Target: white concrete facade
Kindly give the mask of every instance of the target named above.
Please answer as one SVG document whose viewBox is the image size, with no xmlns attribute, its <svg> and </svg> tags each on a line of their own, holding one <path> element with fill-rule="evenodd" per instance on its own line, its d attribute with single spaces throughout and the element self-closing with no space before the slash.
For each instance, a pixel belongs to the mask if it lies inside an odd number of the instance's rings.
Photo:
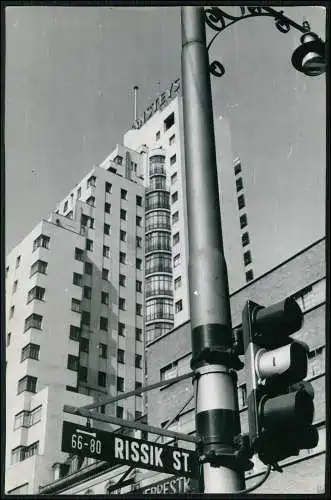
<svg viewBox="0 0 331 500">
<path fill-rule="evenodd" d="M 42 220 L 7 257 L 6 268 L 6 493 L 38 493 L 39 487 L 54 480 L 53 463 L 62 463 L 68 456 L 60 450 L 63 419 L 85 424 L 85 419 L 63 413 L 63 405 L 84 406 L 106 395 L 134 389 L 137 383 L 142 385 L 144 374 L 143 311 L 144 241 L 144 189 L 138 176 L 141 168 L 140 155 L 119 145 L 100 167 L 94 167 L 57 207 L 47 220 Z M 143 397 L 134 397 L 123 401 L 118 405 L 107 405 L 102 412 L 133 420 L 143 412 Z M 121 154 L 125 158 L 120 165 Z M 102 427 L 106 424 L 93 424 Z"/>
</svg>

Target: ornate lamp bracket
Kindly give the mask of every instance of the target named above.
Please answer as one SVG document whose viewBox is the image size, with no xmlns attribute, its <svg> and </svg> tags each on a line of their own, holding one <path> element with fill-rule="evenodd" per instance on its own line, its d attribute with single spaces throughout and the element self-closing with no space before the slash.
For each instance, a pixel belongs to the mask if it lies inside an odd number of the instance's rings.
<svg viewBox="0 0 331 500">
<path fill-rule="evenodd" d="M 246 7 L 240 6 L 240 15 L 236 16 L 225 12 L 218 7 L 212 7 L 204 9 L 206 24 L 216 33 L 208 43 L 207 50 L 209 50 L 217 36 L 227 28 L 232 25 L 244 19 L 247 19 L 255 17 L 272 17 L 274 20 L 276 28 L 282 33 L 288 33 L 291 28 L 292 27 L 303 33 L 311 32 L 309 24 L 306 20 L 300 25 L 283 14 L 283 11 L 277 11 L 269 7 Z M 221 62 L 217 60 L 215 60 L 210 63 L 209 67 L 210 73 L 217 77 L 221 77 L 225 73 L 225 69 Z"/>
</svg>

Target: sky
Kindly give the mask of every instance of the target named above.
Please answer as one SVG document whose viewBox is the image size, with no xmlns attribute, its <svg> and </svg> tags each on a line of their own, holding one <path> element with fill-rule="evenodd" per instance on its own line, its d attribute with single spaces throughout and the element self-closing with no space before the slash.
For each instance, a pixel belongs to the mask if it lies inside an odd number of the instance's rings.
<svg viewBox="0 0 331 500">
<path fill-rule="evenodd" d="M 6 7 L 5 156 L 6 254 L 21 241 L 43 217 L 47 217 L 56 205 L 83 176 L 109 154 L 131 126 L 133 115 L 133 85 L 139 85 L 138 111 L 142 112 L 161 90 L 165 90 L 171 81 L 180 76 L 181 44 L 179 7 L 25 7 Z M 210 60 L 219 58 L 227 71 L 222 78 L 211 77 L 214 114 L 226 118 L 230 124 L 233 151 L 242 161 L 253 260 L 257 274 L 261 274 L 325 235 L 326 118 L 325 75 L 312 78 L 297 72 L 291 65 L 291 55 L 300 42 L 300 33 L 293 29 L 285 35 L 276 30 L 272 18 L 261 17 L 242 21 L 229 28 L 216 39 L 210 51 Z M 312 30 L 325 40 L 325 9 L 317 6 L 283 7 L 284 13 L 300 24 L 308 19 Z M 225 222 L 224 244 L 229 248 L 234 232 Z M 239 13 L 239 7 L 223 7 L 228 13 Z M 207 40 L 214 34 L 207 26 Z M 237 263 L 231 262 L 231 269 L 235 269 Z"/>
</svg>

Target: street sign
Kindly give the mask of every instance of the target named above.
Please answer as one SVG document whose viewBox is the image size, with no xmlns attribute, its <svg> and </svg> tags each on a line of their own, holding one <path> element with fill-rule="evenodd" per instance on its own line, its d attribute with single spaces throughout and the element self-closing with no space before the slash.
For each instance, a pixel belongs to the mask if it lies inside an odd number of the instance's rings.
<svg viewBox="0 0 331 500">
<path fill-rule="evenodd" d="M 178 494 L 185 493 L 198 492 L 198 480 L 189 478 L 184 476 L 178 477 L 173 476 L 163 480 L 135 490 L 132 492 L 126 494 L 134 495 L 141 494 L 146 495 L 151 495 Z"/>
<path fill-rule="evenodd" d="M 145 440 L 133 438 L 115 433 L 108 432 L 64 421 L 63 423 L 62 444 L 61 450 L 67 452 L 85 457 L 89 457 L 105 461 L 113 465 L 120 463 L 126 464 L 138 468 L 143 468 L 180 476 L 191 477 L 198 477 L 199 473 L 198 462 L 198 456 L 196 452 L 191 451 L 169 446 L 161 445 Z"/>
</svg>

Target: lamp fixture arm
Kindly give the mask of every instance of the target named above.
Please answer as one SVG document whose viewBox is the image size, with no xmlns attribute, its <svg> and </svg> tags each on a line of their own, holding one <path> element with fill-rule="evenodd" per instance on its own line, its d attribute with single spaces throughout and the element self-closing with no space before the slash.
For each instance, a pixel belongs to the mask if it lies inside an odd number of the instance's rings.
<svg viewBox="0 0 331 500">
<path fill-rule="evenodd" d="M 282 33 L 288 33 L 292 27 L 304 34 L 310 32 L 310 26 L 307 21 L 303 21 L 302 26 L 283 14 L 283 11 L 278 11 L 270 7 L 248 7 L 240 6 L 240 15 L 233 15 L 228 13 L 217 7 L 211 7 L 204 10 L 206 24 L 214 31 L 217 33 L 212 37 L 207 46 L 208 51 L 219 34 L 232 25 L 244 19 L 247 19 L 255 17 L 271 17 L 274 19 L 276 28 Z M 220 61 L 215 60 L 210 65 L 210 72 L 215 76 L 220 77 L 226 72 Z"/>
</svg>

